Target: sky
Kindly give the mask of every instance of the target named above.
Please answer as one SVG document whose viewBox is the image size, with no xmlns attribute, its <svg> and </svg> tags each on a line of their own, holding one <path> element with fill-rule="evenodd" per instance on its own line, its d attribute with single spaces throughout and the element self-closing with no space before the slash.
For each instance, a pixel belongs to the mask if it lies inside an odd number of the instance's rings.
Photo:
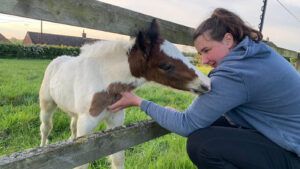
<svg viewBox="0 0 300 169">
<path fill-rule="evenodd" d="M 250 26 L 257 29 L 260 22 L 261 8 L 263 4 L 263 0 L 150 0 L 100 0 L 103 2 L 108 3 L 158 18 L 166 20 L 190 27 L 195 28 L 205 19 L 210 16 L 211 12 L 216 8 L 220 7 L 228 9 L 236 13 Z M 300 0 L 268 0 L 264 24 L 262 34 L 263 32 L 264 37 L 275 43 L 277 46 L 300 52 Z M 19 39 L 23 39 L 27 31 L 40 31 L 40 21 L 12 16 L 8 15 L 0 14 L 0 33 L 1 33 L 8 38 L 15 37 Z M 43 22 L 43 33 L 56 33 L 75 36 L 81 36 L 83 29 L 87 33 L 87 37 L 105 39 L 126 39 L 129 37 L 123 36 L 118 36 L 114 34 L 102 32 L 90 29 L 69 26 L 47 22 Z M 289 10 L 284 10 L 284 7 Z M 283 8 L 280 3 L 284 5 Z"/>
</svg>

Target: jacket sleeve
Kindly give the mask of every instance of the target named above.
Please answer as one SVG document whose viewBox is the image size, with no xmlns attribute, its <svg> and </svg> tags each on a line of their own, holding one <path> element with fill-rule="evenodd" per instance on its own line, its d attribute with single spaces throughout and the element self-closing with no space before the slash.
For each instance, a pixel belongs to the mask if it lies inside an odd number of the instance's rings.
<svg viewBox="0 0 300 169">
<path fill-rule="evenodd" d="M 149 101 L 143 100 L 141 105 L 141 109 L 154 119 L 158 124 L 170 131 L 178 134 L 182 136 L 187 136 L 196 130 L 202 128 L 207 127 L 210 125 L 221 116 L 228 111 L 246 102 L 248 94 L 246 88 L 242 79 L 238 74 L 228 71 L 223 71 L 220 73 L 214 73 L 211 77 L 211 83 L 212 87 L 211 91 L 202 95 L 198 96 L 188 108 L 184 112 L 180 112 L 173 110 L 168 109 Z"/>
</svg>

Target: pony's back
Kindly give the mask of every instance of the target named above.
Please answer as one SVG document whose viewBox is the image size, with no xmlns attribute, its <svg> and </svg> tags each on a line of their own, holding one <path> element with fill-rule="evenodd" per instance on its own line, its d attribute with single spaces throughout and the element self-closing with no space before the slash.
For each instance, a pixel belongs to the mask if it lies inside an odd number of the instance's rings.
<svg viewBox="0 0 300 169">
<path fill-rule="evenodd" d="M 109 57 L 117 56 L 117 55 L 126 53 L 130 49 L 134 42 L 134 40 L 128 41 L 122 40 L 124 41 L 97 41 L 94 43 L 90 44 L 86 44 L 80 48 L 80 52 L 81 50 L 79 57 L 96 57 L 100 58 L 105 59 L 105 57 Z"/>
</svg>

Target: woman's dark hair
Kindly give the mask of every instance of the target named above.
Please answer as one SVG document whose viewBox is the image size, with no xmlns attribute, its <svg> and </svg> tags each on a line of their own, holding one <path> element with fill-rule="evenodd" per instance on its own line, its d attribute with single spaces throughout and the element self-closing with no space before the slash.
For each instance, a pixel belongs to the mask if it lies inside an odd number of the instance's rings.
<svg viewBox="0 0 300 169">
<path fill-rule="evenodd" d="M 237 15 L 234 13 L 222 8 L 218 8 L 213 11 L 213 12 L 210 18 L 206 19 L 205 21 L 201 23 L 195 31 L 193 36 L 193 40 L 194 40 L 199 36 L 207 32 L 213 40 L 220 41 L 221 41 L 226 33 L 231 33 L 235 41 L 238 43 L 240 42 L 247 36 L 256 42 L 258 42 L 262 40 L 263 35 L 258 31 L 246 25 L 244 21 Z"/>
</svg>

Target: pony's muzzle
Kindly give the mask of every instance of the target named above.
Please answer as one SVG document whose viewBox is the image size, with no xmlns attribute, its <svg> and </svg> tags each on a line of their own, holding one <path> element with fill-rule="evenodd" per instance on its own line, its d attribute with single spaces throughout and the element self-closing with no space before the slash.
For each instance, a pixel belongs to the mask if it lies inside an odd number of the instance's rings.
<svg viewBox="0 0 300 169">
<path fill-rule="evenodd" d="M 202 84 L 197 88 L 191 88 L 191 91 L 196 94 L 203 94 L 209 92 L 211 89 L 210 85 L 206 85 Z"/>
<path fill-rule="evenodd" d="M 194 80 L 188 85 L 189 90 L 194 93 L 197 94 L 203 94 L 209 92 L 211 89 L 211 82 L 209 78 L 199 80 L 201 79 L 198 78 Z"/>
<path fill-rule="evenodd" d="M 204 92 L 207 92 L 211 90 L 211 86 L 209 85 L 207 85 L 201 84 L 200 87 Z"/>
</svg>

